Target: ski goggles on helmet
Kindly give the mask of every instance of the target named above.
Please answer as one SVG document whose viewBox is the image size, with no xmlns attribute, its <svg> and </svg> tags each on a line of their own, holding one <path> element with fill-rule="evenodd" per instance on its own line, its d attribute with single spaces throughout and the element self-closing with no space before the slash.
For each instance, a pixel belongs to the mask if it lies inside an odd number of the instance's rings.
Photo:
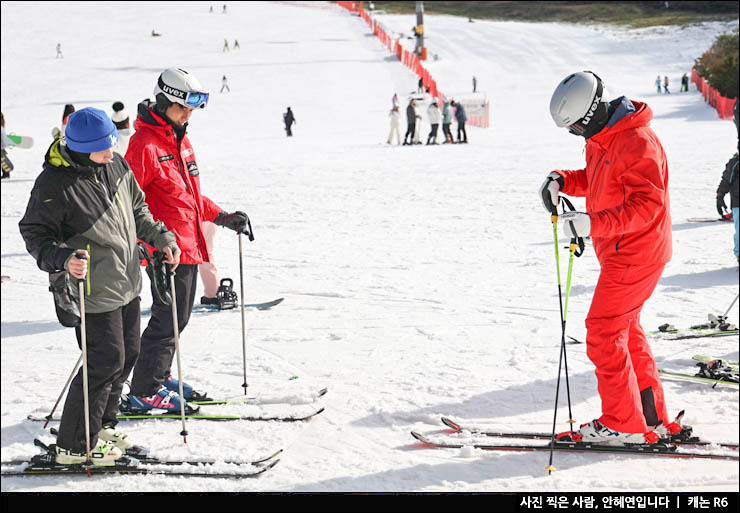
<svg viewBox="0 0 740 513">
<path fill-rule="evenodd" d="M 185 105 L 188 107 L 193 109 L 206 106 L 208 102 L 209 98 L 209 93 L 203 92 L 191 91 L 186 94 L 185 100 Z"/>
<path fill-rule="evenodd" d="M 603 101 L 604 88 L 602 80 L 594 73 L 590 71 L 586 71 L 585 73 L 591 73 L 596 79 L 597 85 L 590 109 L 585 116 L 567 127 L 568 131 L 572 134 L 578 136 L 584 136 L 595 116 L 599 105 Z"/>
</svg>

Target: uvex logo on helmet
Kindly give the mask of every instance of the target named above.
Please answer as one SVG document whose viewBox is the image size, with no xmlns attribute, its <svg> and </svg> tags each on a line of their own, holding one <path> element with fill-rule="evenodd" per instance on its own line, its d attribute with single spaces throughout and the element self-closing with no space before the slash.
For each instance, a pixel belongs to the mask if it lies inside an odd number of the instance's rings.
<svg viewBox="0 0 740 513">
<path fill-rule="evenodd" d="M 592 105 L 587 113 L 581 122 L 584 126 L 589 124 L 589 123 L 593 117 L 594 114 L 598 105 L 601 100 L 601 97 L 597 96 L 596 96 L 593 101 Z"/>
<path fill-rule="evenodd" d="M 163 83 L 162 82 L 161 88 L 162 86 L 162 89 L 165 93 L 170 94 L 179 98 L 183 99 L 185 98 L 185 94 L 184 92 L 177 89 L 171 87 Z"/>
</svg>

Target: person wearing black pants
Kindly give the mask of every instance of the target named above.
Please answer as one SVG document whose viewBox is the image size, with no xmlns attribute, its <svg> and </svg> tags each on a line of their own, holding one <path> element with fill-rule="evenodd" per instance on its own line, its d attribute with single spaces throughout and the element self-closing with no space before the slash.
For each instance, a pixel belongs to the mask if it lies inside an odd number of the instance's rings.
<svg viewBox="0 0 740 513">
<path fill-rule="evenodd" d="M 458 143 L 468 143 L 467 136 L 465 129 L 465 124 L 467 120 L 466 113 L 463 106 L 458 102 L 453 101 L 451 104 L 455 109 L 455 116 L 457 123 L 457 127 Z"/>
<path fill-rule="evenodd" d="M 417 116 L 415 108 L 415 102 L 412 98 L 409 103 L 406 110 L 408 127 L 407 125 L 407 131 L 405 135 L 403 145 L 412 145 L 414 140 L 416 125 Z"/>
<path fill-rule="evenodd" d="M 163 382 L 171 375 L 171 367 L 174 357 L 176 348 L 172 315 L 172 306 L 166 304 L 160 300 L 157 294 L 152 290 L 153 302 L 151 311 L 152 315 L 147 327 L 141 336 L 141 352 L 139 362 L 135 367 L 131 383 L 131 396 L 150 396 L 158 390 Z M 178 323 L 178 333 L 182 332 L 188 324 L 194 304 L 198 279 L 198 266 L 190 264 L 180 264 L 175 273 L 175 286 Z M 154 281 L 151 276 L 151 269 L 146 267 L 154 289 Z"/>
<path fill-rule="evenodd" d="M 88 366 L 88 388 L 95 393 L 90 393 L 90 433 L 99 433 L 103 426 L 115 427 L 123 384 L 136 363 L 140 349 L 140 298 L 137 297 L 130 303 L 111 312 L 86 314 L 86 339 Z M 60 425 L 56 444 L 77 453 L 85 453 L 85 437 L 84 404 L 82 381 L 82 368 L 71 383 L 63 411 L 64 422 Z M 81 348 L 81 327 L 75 327 L 78 344 Z"/>
</svg>

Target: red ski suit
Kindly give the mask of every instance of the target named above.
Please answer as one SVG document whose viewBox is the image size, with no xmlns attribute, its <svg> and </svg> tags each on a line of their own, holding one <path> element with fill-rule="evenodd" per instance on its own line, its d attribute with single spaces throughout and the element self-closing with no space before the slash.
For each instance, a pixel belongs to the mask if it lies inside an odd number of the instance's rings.
<svg viewBox="0 0 740 513">
<path fill-rule="evenodd" d="M 601 265 L 601 272 L 586 321 L 587 333 L 587 354 L 596 367 L 599 394 L 602 400 L 602 424 L 613 430 L 628 433 L 643 433 L 660 421 L 669 423 L 662 386 L 654 359 L 640 322 L 641 309 L 656 287 L 661 274 L 672 253 L 671 221 L 669 207 L 667 159 L 661 144 L 649 125 L 652 118 L 652 110 L 644 103 L 632 102 L 636 110 L 586 140 L 586 168 L 578 170 L 556 170 L 564 179 L 563 194 L 586 197 L 586 209 L 591 219 L 591 235 L 595 252 Z"/>
<path fill-rule="evenodd" d="M 170 124 L 141 103 L 135 126 L 136 133 L 131 137 L 125 158 L 132 170 L 139 185 L 146 195 L 146 201 L 154 219 L 163 223 L 176 233 L 177 244 L 181 251 L 180 264 L 198 264 L 209 261 L 202 225 L 203 221 L 213 221 L 222 210 L 217 204 L 201 194 L 197 165 L 192 146 L 185 134 L 179 144 Z"/>
</svg>

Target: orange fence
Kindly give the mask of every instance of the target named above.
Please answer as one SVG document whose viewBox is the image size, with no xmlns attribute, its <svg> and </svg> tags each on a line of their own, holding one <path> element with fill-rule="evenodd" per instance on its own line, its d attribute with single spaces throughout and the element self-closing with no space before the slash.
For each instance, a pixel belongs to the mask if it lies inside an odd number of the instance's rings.
<svg viewBox="0 0 740 513">
<path fill-rule="evenodd" d="M 720 94 L 716 89 L 712 88 L 706 80 L 698 74 L 696 70 L 692 69 L 691 81 L 696 85 L 698 91 L 700 91 L 704 97 L 706 102 L 715 108 L 722 119 L 732 119 L 734 106 L 737 100 L 738 99 L 729 99 L 722 96 Z"/>
<path fill-rule="evenodd" d="M 427 69 L 422 66 L 421 61 L 413 52 L 406 50 L 401 46 L 399 37 L 394 41 L 386 30 L 363 9 L 363 2 L 338 1 L 337 4 L 350 12 L 355 13 L 366 22 L 374 34 L 387 49 L 398 57 L 399 61 L 422 79 L 424 89 L 431 95 L 436 98 L 444 96 L 438 88 L 437 84 Z M 490 108 L 487 100 L 475 116 L 468 114 L 468 125 L 484 128 L 489 127 L 489 116 Z"/>
</svg>

